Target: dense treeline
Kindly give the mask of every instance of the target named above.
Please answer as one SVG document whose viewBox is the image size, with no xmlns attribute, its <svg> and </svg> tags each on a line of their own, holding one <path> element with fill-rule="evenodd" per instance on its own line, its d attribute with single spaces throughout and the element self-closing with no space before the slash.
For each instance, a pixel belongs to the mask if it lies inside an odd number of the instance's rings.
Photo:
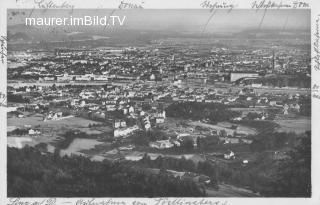
<svg viewBox="0 0 320 205">
<path fill-rule="evenodd" d="M 196 184 L 190 181 L 184 181 L 162 173 L 157 174 L 153 174 L 134 166 L 130 166 L 126 163 L 97 162 L 93 162 L 86 158 L 77 156 L 66 157 L 60 157 L 58 153 L 42 155 L 37 149 L 26 147 L 22 149 L 8 148 L 8 157 L 7 170 L 8 176 L 7 180 L 8 188 L 8 197 L 157 197 L 171 196 L 182 197 L 192 197 L 205 196 L 205 191 L 200 189 Z"/>
<path fill-rule="evenodd" d="M 311 116 L 311 97 L 309 96 L 301 96 L 299 100 L 299 105 L 301 106 L 300 113 L 302 115 L 307 116 Z"/>
<path fill-rule="evenodd" d="M 142 130 L 136 131 L 131 137 L 132 141 L 135 145 L 142 146 L 149 146 L 149 142 L 154 141 L 160 140 L 164 140 L 168 139 L 168 138 L 167 134 L 159 130 L 155 129 L 153 130 L 144 131 Z"/>
<path fill-rule="evenodd" d="M 167 107 L 166 112 L 169 117 L 176 117 L 197 120 L 207 119 L 212 123 L 217 123 L 217 122 L 229 120 L 240 115 L 240 113 L 238 112 L 228 110 L 228 109 L 225 105 L 218 103 L 209 103 L 189 102 L 184 102 L 180 103 L 176 103 L 172 104 Z"/>
<path fill-rule="evenodd" d="M 242 186 L 247 186 L 265 196 L 270 197 L 310 197 L 311 193 L 311 135 L 307 136 L 299 137 L 299 145 L 295 146 L 292 150 L 288 152 L 280 159 L 274 159 L 269 155 L 272 153 L 262 152 L 258 153 L 256 161 L 246 166 L 236 167 L 219 167 L 219 175 L 220 179 L 232 184 Z"/>
<path fill-rule="evenodd" d="M 184 172 L 192 172 L 206 175 L 210 177 L 211 181 L 211 185 L 218 189 L 218 167 L 214 164 L 207 161 L 196 163 L 183 157 L 181 159 L 173 158 L 165 158 L 160 156 L 156 159 L 155 160 L 151 160 L 149 156 L 145 154 L 144 158 L 139 161 L 138 162 L 139 166 L 141 166 L 151 168 L 167 169 L 172 170 Z"/>
<path fill-rule="evenodd" d="M 279 128 L 279 125 L 276 123 L 272 121 L 264 120 L 243 120 L 239 121 L 234 121 L 234 123 L 238 123 L 238 124 L 254 128 L 258 133 L 259 134 L 265 134 L 269 133 L 270 134 L 275 132 L 276 128 Z"/>
<path fill-rule="evenodd" d="M 135 163 L 142 167 L 146 167 L 164 169 L 169 169 L 179 171 L 193 172 L 208 175 L 211 180 L 211 185 L 218 189 L 218 184 L 222 182 L 242 187 L 247 187 L 254 191 L 259 193 L 263 196 L 272 197 L 309 197 L 311 193 L 311 136 L 309 131 L 306 135 L 300 136 L 291 136 L 293 133 L 280 133 L 268 134 L 271 136 L 264 141 L 270 141 L 272 142 L 265 144 L 279 148 L 282 146 L 286 145 L 286 141 L 295 141 L 296 146 L 281 159 L 277 160 L 270 156 L 270 152 L 263 152 L 263 150 L 255 150 L 260 152 L 255 154 L 257 159 L 247 165 L 241 165 L 239 161 L 225 164 L 223 163 L 216 163 L 207 161 L 203 162 L 195 163 L 193 161 L 183 158 L 179 159 L 159 157 L 155 160 L 151 160 L 147 155 L 141 160 Z"/>
<path fill-rule="evenodd" d="M 260 152 L 266 150 L 276 150 L 280 149 L 284 147 L 294 147 L 295 143 L 297 143 L 298 139 L 298 135 L 293 132 L 292 133 L 280 132 L 275 132 L 273 133 L 264 133 L 257 135 L 253 137 L 253 141 L 250 145 L 251 150 L 255 152 Z"/>
<path fill-rule="evenodd" d="M 282 160 L 280 164 L 277 168 L 277 174 L 273 178 L 273 186 L 275 187 L 270 194 L 271 195 L 277 194 L 277 196 L 286 197 L 284 196 L 297 197 L 311 197 L 311 138 L 309 134 L 309 137 L 305 137 L 301 139 L 300 143 L 294 150 L 290 152 L 290 158 L 286 160 Z"/>
<path fill-rule="evenodd" d="M 219 141 L 218 137 L 213 137 L 213 136 L 209 138 L 202 138 L 198 137 L 196 143 L 197 143 L 195 147 L 194 141 L 191 139 L 185 139 L 181 142 L 180 140 L 180 147 L 175 144 L 170 148 L 164 149 L 166 150 L 157 149 L 157 152 L 172 153 L 190 153 L 196 151 L 198 151 L 204 149 L 208 149 L 212 148 L 212 146 L 218 145 Z M 166 140 L 170 138 L 169 135 L 160 130 L 156 129 L 155 129 L 147 131 L 141 130 L 140 130 L 133 133 L 130 137 L 131 141 L 132 140 L 133 145 L 145 147 L 143 148 L 149 147 L 149 143 L 152 142 L 160 140 Z M 222 131 L 221 133 L 226 133 Z"/>
<path fill-rule="evenodd" d="M 7 100 L 8 102 L 19 103 L 30 103 L 30 99 L 24 97 L 20 95 L 10 94 L 8 94 L 8 98 Z"/>
<path fill-rule="evenodd" d="M 156 174 L 149 172 L 144 168 L 158 168 L 162 170 L 169 169 L 179 171 L 193 172 L 206 175 L 211 178 L 211 185 L 218 189 L 218 184 L 222 182 L 242 187 L 248 187 L 264 196 L 277 197 L 309 197 L 311 193 L 311 132 L 301 136 L 282 133 L 271 133 L 257 137 L 257 140 L 262 140 L 267 150 L 271 148 L 280 148 L 289 144 L 289 148 L 282 151 L 280 157 L 274 158 L 274 152 L 264 152 L 264 148 L 256 149 L 256 153 L 252 153 L 256 159 L 245 166 L 238 160 L 227 163 L 208 161 L 195 163 L 191 160 L 160 157 L 152 161 L 147 155 L 141 160 L 137 162 L 129 162 L 129 161 L 113 163 L 107 161 L 101 162 L 95 162 L 83 157 L 60 157 L 58 153 L 42 155 L 39 148 L 33 148 L 27 147 L 23 149 L 8 148 L 8 162 L 7 166 L 8 176 L 8 197 L 80 197 L 104 197 L 109 196 L 118 197 L 122 196 L 133 197 L 174 196 L 204 196 L 206 192 L 190 181 L 181 181 L 163 172 Z"/>
<path fill-rule="evenodd" d="M 18 128 L 12 131 L 7 133 L 7 136 L 16 135 L 27 135 L 28 134 L 28 130 L 26 129 L 20 129 Z"/>
</svg>

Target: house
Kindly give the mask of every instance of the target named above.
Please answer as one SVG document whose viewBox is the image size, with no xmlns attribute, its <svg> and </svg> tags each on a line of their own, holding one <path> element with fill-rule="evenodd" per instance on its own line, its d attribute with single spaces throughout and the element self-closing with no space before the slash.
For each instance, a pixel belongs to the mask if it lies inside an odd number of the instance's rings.
<svg viewBox="0 0 320 205">
<path fill-rule="evenodd" d="M 116 105 L 107 105 L 105 106 L 107 111 L 115 111 L 116 109 Z"/>
<path fill-rule="evenodd" d="M 217 136 L 218 135 L 218 131 L 216 129 L 212 129 L 211 131 L 211 135 Z"/>
<path fill-rule="evenodd" d="M 241 117 L 237 117 L 232 119 L 235 121 L 241 121 L 243 119 Z"/>
<path fill-rule="evenodd" d="M 164 118 L 162 117 L 156 117 L 155 120 L 156 120 L 156 124 L 160 124 L 164 123 Z"/>
<path fill-rule="evenodd" d="M 120 126 L 122 127 L 126 127 L 127 125 L 126 126 L 126 121 L 122 120 L 120 122 Z"/>
<path fill-rule="evenodd" d="M 57 120 L 61 119 L 62 115 L 62 112 L 59 112 L 55 113 L 51 111 L 50 111 L 48 115 L 44 117 L 43 121 L 44 119 L 44 121 L 49 120 Z"/>
<path fill-rule="evenodd" d="M 114 123 L 113 127 L 115 128 L 119 128 L 121 125 L 120 120 L 115 120 Z"/>
<path fill-rule="evenodd" d="M 144 111 L 140 111 L 140 116 L 144 116 L 145 114 L 145 112 Z"/>
<path fill-rule="evenodd" d="M 297 103 L 294 107 L 294 109 L 298 112 L 300 112 L 300 105 L 298 104 Z"/>
<path fill-rule="evenodd" d="M 117 120 L 114 121 L 113 127 L 116 128 L 123 128 L 127 126 L 126 123 L 126 121 L 117 119 Z"/>
<path fill-rule="evenodd" d="M 77 99 L 71 99 L 70 101 L 70 105 L 73 106 L 75 106 L 78 101 Z"/>
<path fill-rule="evenodd" d="M 275 101 L 271 101 L 269 102 L 270 106 L 276 106 L 277 102 Z"/>
<path fill-rule="evenodd" d="M 133 125 L 135 126 L 123 128 L 119 128 L 114 130 L 114 136 L 115 138 L 120 137 L 125 137 L 129 135 L 130 134 L 131 134 L 136 131 L 140 129 L 139 128 L 137 125 Z"/>
<path fill-rule="evenodd" d="M 84 100 L 81 100 L 80 103 L 79 107 L 80 105 L 80 107 L 84 107 L 86 103 Z"/>
<path fill-rule="evenodd" d="M 156 77 L 154 76 L 156 75 L 152 74 L 150 76 L 150 80 L 153 81 L 154 81 Z"/>
<path fill-rule="evenodd" d="M 57 76 L 57 81 L 72 81 L 73 79 L 73 77 L 68 75 L 69 74 L 63 74 L 65 75 Z"/>
<path fill-rule="evenodd" d="M 122 151 L 132 150 L 136 147 L 135 146 L 130 144 L 131 145 L 119 147 L 119 150 Z"/>
<path fill-rule="evenodd" d="M 250 144 L 254 141 L 251 139 L 241 138 L 241 142 L 245 144 Z"/>
<path fill-rule="evenodd" d="M 28 132 L 29 136 L 30 135 L 42 134 L 41 133 L 39 130 L 29 129 Z"/>
<path fill-rule="evenodd" d="M 164 118 L 165 120 L 166 116 L 166 112 L 164 110 L 162 111 L 158 111 L 155 115 L 155 117 Z"/>
<path fill-rule="evenodd" d="M 286 115 L 288 114 L 288 111 L 289 107 L 286 103 L 283 107 L 283 114 Z"/>
<path fill-rule="evenodd" d="M 224 154 L 224 159 L 235 159 L 235 155 L 234 152 L 232 152 L 231 150 L 229 151 L 228 152 Z"/>
<path fill-rule="evenodd" d="M 200 138 L 204 138 L 206 136 L 200 135 L 196 135 L 184 134 L 180 134 L 177 136 L 177 140 L 181 141 L 179 142 L 192 141 L 195 148 L 197 145 L 197 140 L 200 136 Z"/>
<path fill-rule="evenodd" d="M 143 125 L 145 129 L 145 130 L 149 130 L 151 128 L 151 124 L 149 118 L 149 116 L 145 116 L 142 120 Z"/>
<path fill-rule="evenodd" d="M 95 118 L 101 119 L 105 119 L 105 113 L 103 112 L 98 112 L 100 111 L 93 113 L 92 117 L 93 116 Z"/>
<path fill-rule="evenodd" d="M 90 105 L 89 108 L 89 110 L 91 110 L 95 111 L 99 109 L 99 106 L 97 105 Z"/>
<path fill-rule="evenodd" d="M 146 122 L 144 125 L 145 130 L 149 130 L 151 127 L 151 126 L 150 122 Z"/>
<path fill-rule="evenodd" d="M 12 112 L 17 111 L 18 107 L 7 107 L 6 110 L 7 108 L 7 112 Z"/>
<path fill-rule="evenodd" d="M 219 140 L 223 142 L 225 143 L 223 144 L 236 144 L 240 143 L 240 138 L 234 137 L 219 137 Z"/>
<path fill-rule="evenodd" d="M 55 79 L 55 77 L 44 77 L 43 80 L 46 81 L 54 81 Z M 26 92 L 28 92 L 27 90 Z"/>
<path fill-rule="evenodd" d="M 134 113 L 134 109 L 133 106 L 130 106 L 128 110 L 130 114 L 131 113 Z"/>
<path fill-rule="evenodd" d="M 253 83 L 252 82 L 251 87 L 255 88 L 259 88 L 262 87 L 262 83 L 258 84 L 260 83 Z"/>
<path fill-rule="evenodd" d="M 174 146 L 174 143 L 173 143 L 168 140 L 158 140 L 160 141 L 150 142 L 149 145 L 150 147 L 160 149 L 166 149 L 170 148 Z"/>
</svg>

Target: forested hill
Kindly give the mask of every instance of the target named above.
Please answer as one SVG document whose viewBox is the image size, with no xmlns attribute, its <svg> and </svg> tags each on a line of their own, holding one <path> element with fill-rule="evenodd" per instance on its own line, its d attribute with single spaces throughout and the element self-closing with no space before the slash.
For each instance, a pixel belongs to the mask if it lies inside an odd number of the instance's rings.
<svg viewBox="0 0 320 205">
<path fill-rule="evenodd" d="M 190 181 L 183 181 L 168 175 L 164 173 L 154 174 L 146 172 L 136 167 L 129 166 L 120 162 L 116 163 L 106 162 L 93 162 L 86 158 L 77 156 L 65 157 L 61 158 L 58 154 L 49 154 L 43 155 L 36 149 L 30 147 L 26 147 L 22 149 L 8 148 L 8 162 L 7 166 L 8 178 L 8 197 L 164 197 L 194 197 L 205 196 L 205 192 L 198 187 L 197 185 Z"/>
</svg>

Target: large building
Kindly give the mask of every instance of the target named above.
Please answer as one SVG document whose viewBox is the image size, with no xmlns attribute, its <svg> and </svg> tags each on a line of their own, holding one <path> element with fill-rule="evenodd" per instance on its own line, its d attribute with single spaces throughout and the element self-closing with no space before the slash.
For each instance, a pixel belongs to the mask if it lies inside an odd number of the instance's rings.
<svg viewBox="0 0 320 205">
<path fill-rule="evenodd" d="M 242 78 L 254 78 L 259 77 L 259 74 L 257 73 L 251 73 L 245 72 L 247 73 L 232 72 L 230 75 L 230 81 L 233 82 L 238 80 Z"/>
</svg>

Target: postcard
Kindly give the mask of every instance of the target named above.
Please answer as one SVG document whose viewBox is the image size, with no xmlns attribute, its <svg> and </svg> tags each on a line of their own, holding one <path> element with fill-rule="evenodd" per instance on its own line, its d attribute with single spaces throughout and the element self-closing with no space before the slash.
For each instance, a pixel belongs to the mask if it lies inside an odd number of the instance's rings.
<svg viewBox="0 0 320 205">
<path fill-rule="evenodd" d="M 302 204 L 311 205 L 320 203 L 319 171 L 320 121 L 320 3 L 315 0 L 298 1 L 294 0 L 249 0 L 245 1 L 227 0 L 93 0 L 89 1 L 61 0 L 10 0 L 1 2 L 0 38 L 1 48 L 0 71 L 1 161 L 1 200 L 8 205 L 189 205 L 275 204 Z"/>
</svg>

